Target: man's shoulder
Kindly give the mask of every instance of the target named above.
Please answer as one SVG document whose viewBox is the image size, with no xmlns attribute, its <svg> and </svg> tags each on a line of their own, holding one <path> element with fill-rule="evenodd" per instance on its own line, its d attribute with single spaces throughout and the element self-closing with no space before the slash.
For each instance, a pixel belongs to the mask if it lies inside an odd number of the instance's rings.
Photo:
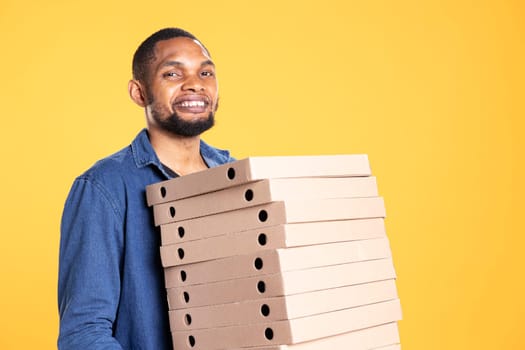
<svg viewBox="0 0 525 350">
<path fill-rule="evenodd" d="M 129 145 L 114 153 L 99 160 L 81 175 L 78 177 L 102 183 L 113 183 L 121 181 L 128 178 L 139 171 L 136 171 L 148 164 L 158 162 L 152 149 L 145 129 L 142 129 Z"/>
<path fill-rule="evenodd" d="M 130 144 L 119 151 L 114 153 L 99 160 L 86 170 L 79 178 L 103 183 L 108 181 L 113 181 L 126 175 L 129 175 L 131 170 L 135 169 L 133 157 Z"/>
</svg>

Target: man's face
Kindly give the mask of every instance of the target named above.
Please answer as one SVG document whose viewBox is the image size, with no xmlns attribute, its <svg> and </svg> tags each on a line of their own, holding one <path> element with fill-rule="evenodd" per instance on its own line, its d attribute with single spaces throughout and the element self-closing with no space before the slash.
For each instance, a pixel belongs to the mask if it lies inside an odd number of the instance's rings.
<svg viewBox="0 0 525 350">
<path fill-rule="evenodd" d="M 218 88 L 214 65 L 205 49 L 197 41 L 184 37 L 179 37 L 158 42 L 155 48 L 155 59 L 150 65 L 147 88 L 146 86 L 147 102 L 146 111 L 150 122 L 161 129 L 182 136 L 197 136 L 214 125 L 214 114 L 218 105 Z"/>
</svg>

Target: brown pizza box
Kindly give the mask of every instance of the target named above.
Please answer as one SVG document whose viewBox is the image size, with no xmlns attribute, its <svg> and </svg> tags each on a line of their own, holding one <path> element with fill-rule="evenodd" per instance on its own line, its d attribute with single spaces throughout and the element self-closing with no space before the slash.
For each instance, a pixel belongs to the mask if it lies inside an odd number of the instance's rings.
<svg viewBox="0 0 525 350">
<path fill-rule="evenodd" d="M 311 200 L 278 202 L 274 202 L 257 206 L 180 221 L 169 227 L 170 231 L 175 232 L 182 238 L 192 236 L 188 239 L 199 239 L 234 232 L 281 224 L 291 223 L 376 218 L 385 218 L 385 212 L 383 197 L 371 197 L 369 198 L 346 198 Z M 161 233 L 165 227 L 161 226 Z M 164 224 L 169 224 L 167 220 Z"/>
<path fill-rule="evenodd" d="M 305 317 L 289 320 L 278 321 L 267 323 L 202 329 L 172 332 L 174 348 L 180 350 L 186 349 L 201 350 L 215 350 L 239 347 L 259 346 L 261 345 L 294 344 L 366 328 L 400 320 L 402 316 L 399 298 L 388 301 L 382 302 Z"/>
<path fill-rule="evenodd" d="M 383 218 L 371 218 L 369 219 L 357 219 L 281 224 L 284 237 L 282 239 L 286 242 L 287 246 L 295 246 L 319 244 L 342 241 L 365 239 L 379 237 L 385 235 L 385 227 Z M 238 229 L 238 226 L 232 224 L 230 227 L 236 226 L 231 230 L 226 229 L 220 230 L 215 227 L 203 228 L 204 225 L 197 220 L 187 221 L 188 222 L 167 224 L 161 226 L 161 239 L 162 245 L 166 245 L 188 241 L 207 238 L 230 233 L 243 232 L 249 233 L 253 229 Z M 268 221 L 274 222 L 276 213 L 281 205 L 275 206 L 272 204 L 267 206 Z M 255 210 L 249 210 L 243 213 L 247 216 L 248 221 L 254 222 L 253 216 L 259 212 L 260 207 Z M 206 224 L 215 221 L 207 218 L 200 219 Z M 231 215 L 238 219 L 239 217 L 236 212 L 232 212 Z M 257 231 L 263 226 L 259 224 L 258 228 L 254 228 L 253 231 Z M 255 224 L 253 223 L 247 223 L 247 227 Z"/>
<path fill-rule="evenodd" d="M 147 186 L 146 191 L 147 202 L 149 206 L 218 190 L 262 179 L 273 178 L 318 177 L 324 177 L 369 176 L 371 173 L 367 155 L 325 155 L 323 156 L 288 156 L 266 157 L 252 157 L 219 166 Z"/>
<path fill-rule="evenodd" d="M 241 301 L 311 292 L 313 291 L 397 278 L 391 258 L 382 259 L 320 267 L 308 269 L 281 272 L 275 274 L 258 276 L 187 286 L 171 288 L 167 289 L 168 305 L 170 310 L 210 305 L 230 303 Z"/>
<path fill-rule="evenodd" d="M 281 272 L 312 268 L 323 266 L 342 264 L 352 262 L 390 257 L 391 255 L 388 239 L 384 236 L 381 238 L 366 240 L 331 243 L 319 245 L 257 251 L 250 254 L 236 255 L 214 260 L 168 267 L 164 269 L 166 288 L 176 287 L 215 282 L 224 280 L 271 274 Z"/>
<path fill-rule="evenodd" d="M 251 300 L 225 304 L 174 310 L 169 312 L 171 330 L 176 331 L 193 329 L 210 328 L 252 324 L 294 319 L 334 311 L 390 300 L 398 298 L 394 279 L 387 280 L 329 289 L 305 293 L 276 297 Z"/>
<path fill-rule="evenodd" d="M 262 204 L 277 201 L 312 199 L 367 197 L 378 197 L 376 177 L 348 177 L 344 178 L 292 178 L 266 179 L 191 197 L 154 205 L 154 217 L 157 224 L 188 219 Z"/>
<path fill-rule="evenodd" d="M 287 248 L 286 243 L 282 238 L 282 226 L 276 226 L 265 229 L 263 234 L 259 231 L 252 231 L 248 234 L 242 232 L 213 237 L 205 239 L 162 246 L 160 247 L 161 259 L 163 267 L 184 265 L 192 263 L 212 260 L 232 256 L 248 254 L 270 249 Z M 283 249 L 281 259 L 294 259 L 298 261 L 306 259 L 324 259 L 327 263 L 321 263 L 317 266 L 339 263 L 390 257 L 390 248 L 386 237 L 381 239 L 375 239 L 332 243 L 309 246 L 288 250 Z"/>
<path fill-rule="evenodd" d="M 396 322 L 392 322 L 381 325 L 323 338 L 291 345 L 279 345 L 230 349 L 233 350 L 373 350 L 400 350 L 399 345 L 386 345 L 399 343 L 399 330 Z M 388 346 L 394 346 L 391 348 Z"/>
</svg>

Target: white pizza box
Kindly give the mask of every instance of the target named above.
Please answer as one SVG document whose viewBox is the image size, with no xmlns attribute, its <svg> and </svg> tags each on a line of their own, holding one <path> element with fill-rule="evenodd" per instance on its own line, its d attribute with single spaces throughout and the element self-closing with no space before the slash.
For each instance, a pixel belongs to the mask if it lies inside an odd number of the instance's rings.
<svg viewBox="0 0 525 350">
<path fill-rule="evenodd" d="M 393 344 L 385 346 L 383 346 L 371 349 L 372 350 L 401 350 L 401 346 L 398 342 L 398 344 Z"/>
<path fill-rule="evenodd" d="M 342 287 L 285 296 L 243 301 L 232 303 L 174 310 L 169 311 L 170 327 L 172 331 L 245 325 L 256 323 L 264 323 L 283 320 L 288 320 L 381 302 L 398 298 L 394 279 Z"/>
<path fill-rule="evenodd" d="M 299 247 L 254 251 L 249 254 L 235 255 L 219 259 L 187 264 L 182 264 L 166 267 L 164 271 L 166 288 L 208 283 L 226 280 L 271 274 L 281 272 L 341 264 L 358 261 L 386 258 L 391 256 L 390 246 L 387 238 L 385 236 L 366 240 L 341 242 Z"/>
<path fill-rule="evenodd" d="M 283 236 L 279 226 L 268 227 L 264 232 L 253 231 L 248 234 L 242 233 L 230 234 L 199 240 L 160 246 L 162 266 L 166 267 L 183 265 L 239 255 L 255 253 L 264 250 L 287 248 L 284 241 L 279 239 Z M 321 258 L 338 261 L 348 258 L 348 262 L 387 257 L 391 254 L 387 238 L 377 239 L 330 243 L 291 249 L 287 254 L 285 249 L 283 255 L 295 253 L 298 259 Z M 330 265 L 323 263 L 319 265 Z"/>
<path fill-rule="evenodd" d="M 273 178 L 322 177 L 369 176 L 371 173 L 367 155 L 325 155 L 321 156 L 287 156 L 265 157 L 252 157 L 219 166 L 147 186 L 146 191 L 147 202 L 149 206 L 218 190 L 262 179 Z"/>
<path fill-rule="evenodd" d="M 273 345 L 294 344 L 344 333 L 400 320 L 402 316 L 399 299 L 382 302 L 290 320 L 277 321 L 268 323 L 212 328 L 172 332 L 174 348 L 180 350 L 188 349 L 199 350 L 214 350 L 265 345 Z"/>
<path fill-rule="evenodd" d="M 168 244 L 168 236 L 177 236 L 185 240 L 201 239 L 233 232 L 243 231 L 282 224 L 308 222 L 379 218 L 386 217 L 383 197 L 371 197 L 369 198 L 351 198 L 295 201 L 275 202 L 197 218 L 185 220 L 171 224 L 161 225 L 161 232 L 164 244 Z"/>
<path fill-rule="evenodd" d="M 276 201 L 319 199 L 365 197 L 378 197 L 376 177 L 347 177 L 345 178 L 290 178 L 266 179 L 191 197 L 154 205 L 154 220 L 156 225 L 219 213 Z"/>
<path fill-rule="evenodd" d="M 279 345 L 229 349 L 232 350 L 373 350 L 400 350 L 399 345 L 389 345 L 392 344 L 398 344 L 400 340 L 397 322 L 392 322 L 381 325 L 323 338 L 291 345 Z"/>
<path fill-rule="evenodd" d="M 395 270 L 391 258 L 382 259 L 320 267 L 309 269 L 289 271 L 273 274 L 215 282 L 211 283 L 171 288 L 167 289 L 168 305 L 170 310 L 210 305 L 230 303 L 241 301 L 310 292 L 320 290 L 396 278 Z"/>
</svg>

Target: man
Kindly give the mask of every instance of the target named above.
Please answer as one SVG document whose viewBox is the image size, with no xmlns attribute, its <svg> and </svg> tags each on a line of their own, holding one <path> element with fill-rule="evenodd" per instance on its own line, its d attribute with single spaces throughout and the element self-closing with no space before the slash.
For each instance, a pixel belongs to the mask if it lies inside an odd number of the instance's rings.
<svg viewBox="0 0 525 350">
<path fill-rule="evenodd" d="M 154 33 L 139 46 L 133 58 L 133 78 L 129 83 L 129 93 L 133 101 L 145 109 L 147 129 L 141 131 L 129 147 L 96 163 L 93 167 L 75 180 L 65 205 L 61 228 L 58 292 L 60 319 L 60 332 L 57 345 L 61 349 L 126 349 L 163 350 L 172 348 L 168 319 L 168 308 L 159 251 L 160 241 L 159 234 L 154 228 L 152 212 L 146 205 L 145 187 L 149 184 L 233 161 L 228 152 L 208 146 L 200 138 L 200 134 L 213 126 L 215 112 L 218 105 L 218 90 L 214 64 L 207 50 L 192 34 L 178 28 L 167 28 Z"/>
</svg>

